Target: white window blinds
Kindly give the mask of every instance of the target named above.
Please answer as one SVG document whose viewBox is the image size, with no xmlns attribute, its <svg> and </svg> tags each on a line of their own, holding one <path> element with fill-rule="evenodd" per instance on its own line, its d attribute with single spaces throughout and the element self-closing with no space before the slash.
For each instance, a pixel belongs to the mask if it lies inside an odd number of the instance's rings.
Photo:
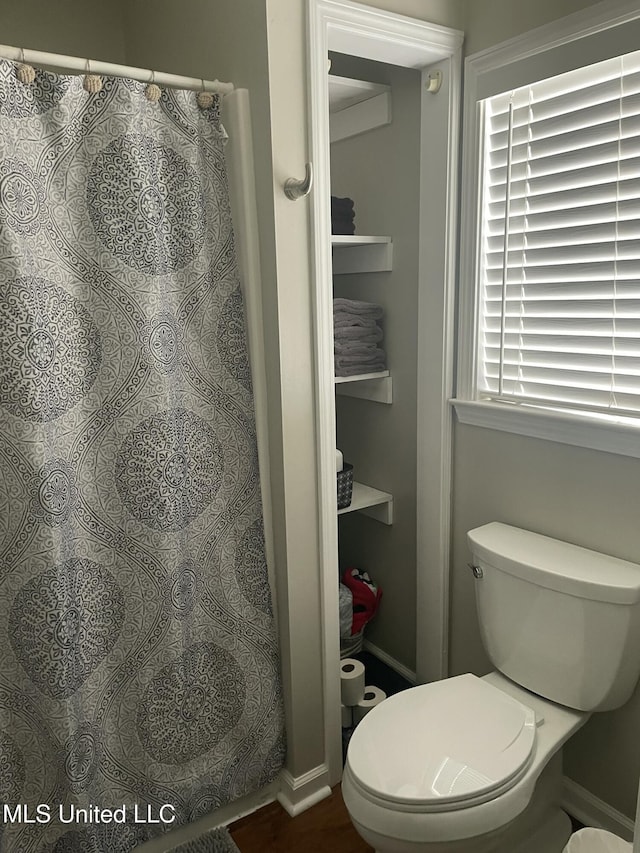
<svg viewBox="0 0 640 853">
<path fill-rule="evenodd" d="M 478 394 L 479 398 L 640 417 L 640 56 L 638 52 L 492 97 L 483 103 L 484 135 L 479 264 L 480 280 L 480 316 L 478 342 Z"/>
</svg>

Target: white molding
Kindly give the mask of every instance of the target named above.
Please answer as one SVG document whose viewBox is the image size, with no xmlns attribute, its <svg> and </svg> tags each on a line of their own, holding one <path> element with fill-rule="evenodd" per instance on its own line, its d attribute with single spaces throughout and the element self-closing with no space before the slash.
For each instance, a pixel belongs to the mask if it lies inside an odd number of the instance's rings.
<svg viewBox="0 0 640 853">
<path fill-rule="evenodd" d="M 592 449 L 640 459 L 640 424 L 633 426 L 610 420 L 597 420 L 591 417 L 499 403 L 455 399 L 451 402 L 461 423 Z"/>
<path fill-rule="evenodd" d="M 335 400 L 333 349 L 333 308 L 331 286 L 330 172 L 327 54 L 330 50 L 421 69 L 453 55 L 458 58 L 464 36 L 461 32 L 343 0 L 308 0 L 308 39 L 311 160 L 315 171 L 315 190 L 312 195 L 311 219 L 313 254 L 316 419 L 319 521 L 319 563 L 323 568 L 320 586 L 323 627 L 322 649 L 325 678 L 324 704 L 326 761 L 331 785 L 338 781 L 342 771 L 339 665 L 338 581 L 337 558 L 338 543 L 335 504 Z M 447 573 L 449 528 L 437 531 L 438 569 Z M 435 625 L 433 634 L 446 643 L 447 637 L 441 625 Z M 450 393 L 443 400 L 443 425 L 451 416 L 446 401 Z M 439 618 L 448 612 L 448 601 L 439 602 Z M 421 210 L 429 189 L 423 180 Z M 439 496 L 442 478 L 441 474 L 436 480 Z M 451 441 L 450 433 L 442 440 L 445 446 Z M 421 269 L 425 269 L 425 257 L 422 251 Z M 449 493 L 445 498 L 448 519 Z M 438 595 L 445 588 L 440 584 Z"/>
<path fill-rule="evenodd" d="M 286 768 L 280 772 L 280 789 L 277 795 L 277 799 L 291 817 L 294 817 L 331 795 L 331 789 L 329 785 L 329 773 L 327 767 L 323 764 L 298 777 L 294 777 Z"/>
<path fill-rule="evenodd" d="M 368 640 L 363 640 L 363 646 L 364 650 L 368 651 L 390 668 L 414 685 L 417 683 L 417 678 L 416 673 L 398 661 L 390 655 Z"/>
<path fill-rule="evenodd" d="M 436 310 L 428 272 L 434 263 L 425 237 L 421 238 L 419 264 L 418 346 L 417 450 L 416 647 L 416 669 L 419 682 L 434 681 L 448 676 L 452 454 L 452 414 L 448 401 L 453 393 L 455 348 L 455 297 L 456 293 L 459 144 L 459 119 L 462 78 L 462 53 L 460 49 L 441 65 L 448 85 L 448 115 L 446 160 L 446 191 L 444 199 L 434 199 L 426 178 L 431 146 L 421 142 L 421 189 L 420 208 L 421 232 L 431 230 L 426 223 L 435 206 L 439 216 L 438 228 L 443 232 L 444 254 L 441 303 Z M 432 333 L 426 332 L 432 322 L 435 309 L 441 318 L 442 333 L 436 347 Z M 425 69 L 422 76 L 423 100 L 433 97 L 426 89 L 429 73 Z M 423 108 L 421 136 L 428 132 L 426 112 Z M 434 375 L 439 374 L 440 394 L 434 395 Z M 443 85 L 440 96 L 446 93 Z"/>
<path fill-rule="evenodd" d="M 342 772 L 342 746 L 340 701 L 338 577 L 337 559 L 338 547 L 338 525 L 336 509 L 335 449 L 336 444 L 331 235 L 330 206 L 330 167 L 327 58 L 329 47 L 328 27 L 322 3 L 317 0 L 309 0 L 308 10 L 309 116 L 311 154 L 315 175 L 315 187 L 311 201 L 311 225 L 313 237 L 312 280 L 314 304 L 314 332 L 319 534 L 319 564 L 323 569 L 320 584 L 323 637 L 325 760 L 329 770 L 329 784 L 334 785 L 340 780 Z"/>
<path fill-rule="evenodd" d="M 463 46 L 464 32 L 347 0 L 311 0 L 312 4 L 316 7 L 331 35 L 329 48 L 334 51 L 406 67 L 420 69 L 449 56 Z"/>
<path fill-rule="evenodd" d="M 577 783 L 565 776 L 563 780 L 563 785 L 561 805 L 566 812 L 587 826 L 603 829 L 613 833 L 628 841 L 633 840 L 634 826 L 634 821 L 588 791 Z"/>
</svg>

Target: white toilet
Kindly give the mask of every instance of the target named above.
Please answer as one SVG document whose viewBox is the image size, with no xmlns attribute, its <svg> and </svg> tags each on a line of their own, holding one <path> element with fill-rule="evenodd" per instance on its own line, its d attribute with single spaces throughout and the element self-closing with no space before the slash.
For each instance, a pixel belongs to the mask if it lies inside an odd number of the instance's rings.
<svg viewBox="0 0 640 853">
<path fill-rule="evenodd" d="M 559 807 L 562 773 L 561 746 L 594 712 L 614 709 L 628 701 L 640 674 L 640 566 L 500 523 L 492 523 L 468 532 L 476 586 L 476 601 L 482 637 L 488 655 L 497 670 L 482 678 L 467 674 L 396 693 L 367 714 L 350 739 L 341 791 L 353 824 L 361 836 L 380 853 L 561 853 L 571 834 L 570 820 Z"/>
</svg>

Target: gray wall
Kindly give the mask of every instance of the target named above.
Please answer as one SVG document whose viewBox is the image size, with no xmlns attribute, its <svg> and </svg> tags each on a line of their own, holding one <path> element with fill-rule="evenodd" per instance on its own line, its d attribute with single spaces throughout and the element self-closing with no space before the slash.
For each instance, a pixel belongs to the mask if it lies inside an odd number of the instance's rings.
<svg viewBox="0 0 640 853">
<path fill-rule="evenodd" d="M 415 670 L 416 518 L 416 425 L 419 183 L 416 179 L 420 137 L 420 72 L 335 55 L 331 73 L 392 85 L 392 124 L 331 145 L 332 194 L 351 197 L 355 202 L 357 234 L 392 235 L 394 256 L 393 272 L 335 276 L 334 295 L 380 303 L 385 310 L 383 345 L 393 379 L 394 403 L 390 406 L 365 400 L 336 396 L 338 446 L 355 468 L 355 479 L 394 494 L 394 524 L 389 527 L 356 512 L 340 516 L 340 545 L 341 569 L 354 565 L 366 570 L 385 592 L 379 614 L 367 629 L 366 638 L 411 669 Z"/>
<path fill-rule="evenodd" d="M 451 588 L 451 674 L 472 671 L 482 675 L 491 667 L 482 649 L 475 612 L 474 581 L 466 565 L 469 555 L 466 544 L 466 530 L 492 520 L 499 520 L 636 562 L 640 561 L 640 460 L 476 427 L 457 424 L 455 430 Z M 640 747 L 637 735 L 640 724 L 640 694 L 638 690 L 630 702 L 618 711 L 594 715 L 587 724 L 565 747 L 565 774 L 627 816 L 634 817 L 640 764 Z M 475 51 L 592 4 L 580 0 L 539 0 L 535 3 L 507 0 L 467 0 L 467 53 Z"/>
<path fill-rule="evenodd" d="M 31 0 L 24 2 L 6 0 L 0 6 L 0 41 L 7 45 L 121 63 L 125 63 L 125 51 L 122 14 L 124 0 L 104 0 L 88 3 L 77 0 Z"/>
<path fill-rule="evenodd" d="M 465 0 L 465 16 L 464 27 L 466 34 L 465 53 L 469 55 L 575 12 L 594 4 L 597 0 L 536 0 L 532 2 L 528 0 Z"/>
</svg>

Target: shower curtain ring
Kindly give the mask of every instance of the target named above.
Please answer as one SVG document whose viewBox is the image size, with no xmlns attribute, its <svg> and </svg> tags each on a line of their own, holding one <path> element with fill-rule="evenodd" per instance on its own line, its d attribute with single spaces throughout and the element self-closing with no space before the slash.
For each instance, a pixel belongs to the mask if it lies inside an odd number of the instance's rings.
<svg viewBox="0 0 640 853">
<path fill-rule="evenodd" d="M 155 71 L 151 69 L 151 79 L 145 88 L 145 96 L 150 102 L 155 103 L 159 101 L 161 97 L 162 93 L 160 88 L 155 82 Z"/>
<path fill-rule="evenodd" d="M 201 91 L 197 94 L 196 99 L 198 106 L 203 109 L 208 109 L 212 106 L 214 102 L 214 98 L 213 94 L 205 90 L 205 85 L 204 80 L 205 79 L 201 78 L 201 82 L 202 86 Z"/>
<path fill-rule="evenodd" d="M 36 74 L 35 70 L 32 66 L 25 62 L 24 48 L 20 48 L 20 61 L 16 68 L 16 77 L 24 84 L 30 84 L 34 82 Z"/>
<path fill-rule="evenodd" d="M 96 94 L 102 89 L 103 85 L 102 77 L 99 75 L 91 73 L 90 61 L 87 58 L 86 63 L 86 73 L 84 78 L 83 87 L 85 90 L 91 94 Z"/>
</svg>

